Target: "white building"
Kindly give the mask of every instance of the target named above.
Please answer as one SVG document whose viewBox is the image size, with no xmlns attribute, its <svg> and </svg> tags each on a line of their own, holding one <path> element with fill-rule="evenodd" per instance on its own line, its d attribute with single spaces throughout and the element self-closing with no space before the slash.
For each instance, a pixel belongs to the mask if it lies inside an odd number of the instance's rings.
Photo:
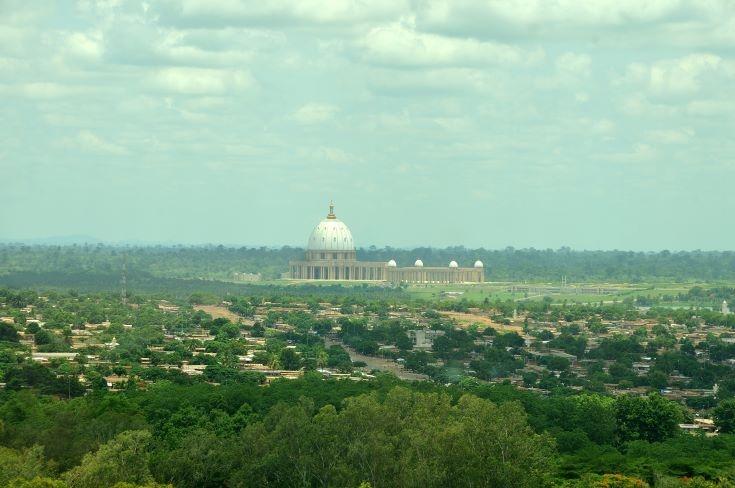
<svg viewBox="0 0 735 488">
<path fill-rule="evenodd" d="M 304 260 L 289 262 L 289 278 L 304 280 L 348 280 L 387 281 L 393 283 L 478 283 L 484 282 L 484 264 L 477 260 L 472 267 L 460 267 L 456 261 L 451 261 L 447 267 L 426 267 L 421 259 L 416 259 L 413 266 L 401 267 L 392 259 L 387 262 L 366 262 L 356 260 L 356 249 L 351 232 L 344 222 L 338 219 L 334 212 L 334 205 L 330 203 L 328 216 L 320 222 L 312 232 L 309 238 Z"/>
</svg>

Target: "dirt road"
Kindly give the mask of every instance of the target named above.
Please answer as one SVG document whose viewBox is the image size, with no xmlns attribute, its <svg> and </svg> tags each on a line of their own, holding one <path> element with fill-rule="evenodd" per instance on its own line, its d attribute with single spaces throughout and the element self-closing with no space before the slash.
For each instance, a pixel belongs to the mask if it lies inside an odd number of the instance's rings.
<svg viewBox="0 0 735 488">
<path fill-rule="evenodd" d="M 372 369 L 389 372 L 394 374 L 399 378 L 404 380 L 417 381 L 430 380 L 427 375 L 407 371 L 397 363 L 391 360 L 370 356 L 363 355 L 340 341 L 328 338 L 326 338 L 325 343 L 326 347 L 333 345 L 338 345 L 344 348 L 348 353 L 353 362 L 358 361 L 366 363 L 368 369 Z"/>
</svg>

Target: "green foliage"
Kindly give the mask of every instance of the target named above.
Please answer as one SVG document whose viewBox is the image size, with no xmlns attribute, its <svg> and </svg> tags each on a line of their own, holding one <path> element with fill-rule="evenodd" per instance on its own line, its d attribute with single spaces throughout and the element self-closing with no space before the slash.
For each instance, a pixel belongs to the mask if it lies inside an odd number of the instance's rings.
<svg viewBox="0 0 735 488">
<path fill-rule="evenodd" d="M 3 485 L 7 488 L 68 488 L 68 485 L 64 481 L 45 477 L 36 477 L 32 479 L 17 478 L 6 485 Z"/>
<path fill-rule="evenodd" d="M 421 301 L 366 298 L 358 293 L 330 297 L 330 304 L 355 313 L 335 319 L 311 313 L 320 310 L 319 295 L 289 295 L 274 287 L 270 296 L 194 297 L 194 301 L 229 302 L 240 316 L 258 312 L 259 322 L 252 328 L 191 309 L 187 297 L 130 296 L 134 306 L 122 306 L 117 294 L 50 293 L 42 299 L 35 293 L 0 289 L 4 315 L 21 317 L 8 303 L 33 305 L 33 314 L 46 324 L 27 323 L 24 330 L 41 338 L 39 348 L 68 346 L 73 331 L 109 317 L 110 323 L 93 332 L 104 343 L 116 336 L 118 347 L 86 346 L 76 359 L 35 363 L 28 358 L 29 348 L 13 340 L 0 343 L 0 372 L 7 387 L 0 394 L 0 469 L 9 483 L 68 486 L 133 486 L 172 483 L 176 486 L 358 486 L 363 482 L 375 486 L 463 486 L 468 479 L 477 486 L 540 486 L 566 479 L 570 487 L 629 481 L 603 474 L 618 472 L 659 486 L 678 486 L 680 476 L 710 481 L 735 474 L 735 437 L 730 435 L 734 406 L 713 396 L 686 402 L 695 409 L 711 409 L 722 434 L 714 439 L 680 434 L 681 407 L 659 396 L 614 398 L 590 391 L 605 392 L 604 382 L 663 387 L 675 371 L 686 377 L 673 383 L 709 389 L 717 381 L 720 399 L 735 394 L 735 372 L 724 360 L 735 356 L 734 346 L 713 335 L 695 343 L 675 340 L 676 325 L 692 319 L 694 310 L 650 309 L 645 317 L 658 323 L 652 335 L 644 327 L 634 336 L 617 335 L 606 338 L 586 356 L 587 330 L 577 324 L 637 319 L 640 315 L 632 303 L 581 305 L 486 300 L 481 307 L 501 320 L 517 308 L 539 323 L 565 323 L 557 336 L 539 327 L 531 334 L 587 362 L 587 377 L 576 375 L 568 360 L 538 341 L 529 352 L 522 335 L 470 327 L 463 330 Z M 349 373 L 354 366 L 347 352 L 329 332 L 333 330 L 348 345 L 363 352 L 384 355 L 405 358 L 404 368 L 429 375 L 435 382 L 404 383 L 386 374 L 367 381 L 333 381 L 311 371 L 325 366 Z M 272 368 L 304 369 L 304 378 L 266 382 L 263 374 L 242 372 L 239 356 L 254 353 L 255 360 Z M 544 395 L 483 381 L 504 378 L 519 370 L 528 359 L 549 368 L 522 372 L 525 385 L 545 389 Z M 438 333 L 431 350 L 414 350 L 408 334 L 419 326 Z M 648 376 L 638 376 L 631 366 L 643 353 L 643 341 L 653 356 Z M 103 377 L 114 373 L 131 379 L 123 392 L 108 392 Z M 202 375 L 192 377 L 169 367 L 183 363 L 206 365 Z M 467 308 L 478 305 L 468 300 L 430 304 L 438 310 Z M 216 338 L 204 342 L 184 333 L 206 330 Z M 158 303 L 165 297 L 180 308 L 178 312 L 160 310 Z M 118 465 L 144 451 L 140 461 L 124 472 Z M 396 317 L 395 310 L 406 310 L 421 322 Z M 264 335 L 265 346 L 252 340 L 249 336 Z M 83 386 L 76 379 L 81 372 L 88 382 Z M 99 356 L 101 362 L 87 360 L 87 354 Z M 135 443 L 125 436 L 146 436 Z"/>
<path fill-rule="evenodd" d="M 301 359 L 293 348 L 283 348 L 280 354 L 279 361 L 283 369 L 288 370 L 298 370 L 301 365 Z"/>
<path fill-rule="evenodd" d="M 580 480 L 563 485 L 569 488 L 648 488 L 650 485 L 643 480 L 633 477 L 620 474 L 607 474 L 603 475 L 587 475 Z"/>
<path fill-rule="evenodd" d="M 630 395 L 624 395 L 615 399 L 615 411 L 617 422 L 617 438 L 623 442 L 631 440 L 645 440 L 651 442 L 663 441 L 677 433 L 678 425 L 684 418 L 680 407 L 657 394 L 652 394 L 646 397 L 638 397 Z"/>
<path fill-rule="evenodd" d="M 4 282 L 16 286 L 29 286 L 37 284 L 52 284 L 58 286 L 117 290 L 124 253 L 127 262 L 129 282 L 132 289 L 154 291 L 176 287 L 188 290 L 187 297 L 194 293 L 207 293 L 226 290 L 247 289 L 247 285 L 214 285 L 199 278 L 231 280 L 233 271 L 260 273 L 267 279 L 274 279 L 287 269 L 288 261 L 303 258 L 303 249 L 285 247 L 278 249 L 213 246 L 167 247 L 119 247 L 100 245 L 43 246 L 3 244 L 0 248 L 0 275 L 4 275 Z M 442 266 L 451 259 L 467 262 L 479 259 L 489 265 L 488 270 L 494 280 L 555 280 L 565 273 L 581 281 L 634 282 L 651 279 L 688 280 L 735 280 L 735 252 L 663 252 L 653 253 L 614 251 L 573 251 L 567 248 L 556 250 L 516 249 L 490 250 L 453 247 L 443 249 L 424 248 L 412 249 L 358 249 L 358 259 L 370 261 L 386 261 L 394 258 L 400 263 L 411 263 L 419 254 L 427 266 Z M 710 294 L 703 290 L 692 293 L 693 298 L 708 299 L 733 296 L 724 290 Z M 14 302 L 21 307 L 28 303 L 27 297 L 13 296 Z M 196 300 L 207 301 L 204 296 L 195 296 Z"/>
<path fill-rule="evenodd" d="M 113 439 L 102 445 L 97 452 L 85 455 L 80 466 L 74 468 L 65 474 L 64 478 L 70 488 L 106 488 L 121 482 L 136 484 L 143 484 L 153 480 L 149 470 L 148 464 L 151 435 L 148 431 L 128 431 L 119 434 Z"/>
<path fill-rule="evenodd" d="M 0 323 L 0 342 L 4 341 L 13 342 L 19 342 L 19 337 L 17 331 L 13 326 L 4 323 Z"/>
<path fill-rule="evenodd" d="M 735 433 L 735 399 L 728 399 L 719 403 L 713 412 L 713 416 L 716 426 L 721 433 Z"/>
<path fill-rule="evenodd" d="M 415 393 L 396 387 L 381 401 L 375 394 L 351 398 L 344 409 L 338 412 L 330 405 L 315 412 L 313 404 L 305 402 L 295 406 L 276 408 L 261 422 L 247 427 L 243 434 L 239 456 L 245 463 L 235 475 L 235 482 L 247 486 L 278 484 L 289 486 L 304 485 L 356 486 L 365 480 L 373 486 L 454 486 L 458 484 L 485 486 L 543 486 L 549 483 L 548 475 L 553 455 L 553 443 L 548 437 L 533 434 L 519 405 L 507 404 L 499 407 L 487 401 L 469 396 L 462 397 L 454 407 L 446 396 Z"/>
<path fill-rule="evenodd" d="M 18 479 L 29 479 L 45 475 L 49 473 L 50 469 L 44 455 L 42 447 L 36 445 L 20 451 L 16 451 L 4 447 L 0 447 L 0 486 L 4 486 L 13 480 Z"/>
</svg>

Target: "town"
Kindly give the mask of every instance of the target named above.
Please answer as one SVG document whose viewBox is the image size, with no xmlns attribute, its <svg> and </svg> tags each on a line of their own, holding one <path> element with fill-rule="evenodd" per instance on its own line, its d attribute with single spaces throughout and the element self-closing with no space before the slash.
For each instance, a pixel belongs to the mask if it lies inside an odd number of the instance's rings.
<svg viewBox="0 0 735 488">
<path fill-rule="evenodd" d="M 100 387 L 115 392 L 133 385 L 141 389 L 159 379 L 190 376 L 215 385 L 234 376 L 251 376 L 263 385 L 278 378 L 297 378 L 310 371 L 332 378 L 362 381 L 384 371 L 406 380 L 430 380 L 445 384 L 469 381 L 512 384 L 518 388 L 545 394 L 557 388 L 643 396 L 654 391 L 685 406 L 693 418 L 681 428 L 718 434 L 713 421 L 704 413 L 717 403 L 715 397 L 735 394 L 735 338 L 732 315 L 724 301 L 721 311 L 640 307 L 632 303 L 584 305 L 571 304 L 555 305 L 549 300 L 516 303 L 511 301 L 472 303 L 452 293 L 433 305 L 422 300 L 367 301 L 350 297 L 326 302 L 312 296 L 308 301 L 286 294 L 270 298 L 242 297 L 218 301 L 213 296 L 193 295 L 187 300 L 170 301 L 141 296 L 125 304 L 112 294 L 81 295 L 18 293 L 5 290 L 0 310 L 6 340 L 16 337 L 17 346 L 5 347 L 4 355 L 16 358 L 6 363 L 3 387 L 23 386 L 22 378 L 47 378 L 8 366 L 13 363 L 29 368 L 46 367 L 59 382 L 57 393 L 79 394 Z"/>
</svg>

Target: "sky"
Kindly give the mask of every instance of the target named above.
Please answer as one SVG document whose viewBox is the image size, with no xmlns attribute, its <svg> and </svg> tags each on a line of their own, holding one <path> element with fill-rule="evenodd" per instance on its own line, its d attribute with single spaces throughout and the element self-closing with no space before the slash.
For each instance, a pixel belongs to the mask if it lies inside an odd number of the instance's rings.
<svg viewBox="0 0 735 488">
<path fill-rule="evenodd" d="M 660 250 L 735 250 L 735 0 L 486 0 L 329 0 L 44 1 L 0 0 L 0 241 L 92 238 L 106 242 L 303 246 L 333 199 L 337 215 L 350 226 L 357 246 L 432 246 Z"/>
</svg>

